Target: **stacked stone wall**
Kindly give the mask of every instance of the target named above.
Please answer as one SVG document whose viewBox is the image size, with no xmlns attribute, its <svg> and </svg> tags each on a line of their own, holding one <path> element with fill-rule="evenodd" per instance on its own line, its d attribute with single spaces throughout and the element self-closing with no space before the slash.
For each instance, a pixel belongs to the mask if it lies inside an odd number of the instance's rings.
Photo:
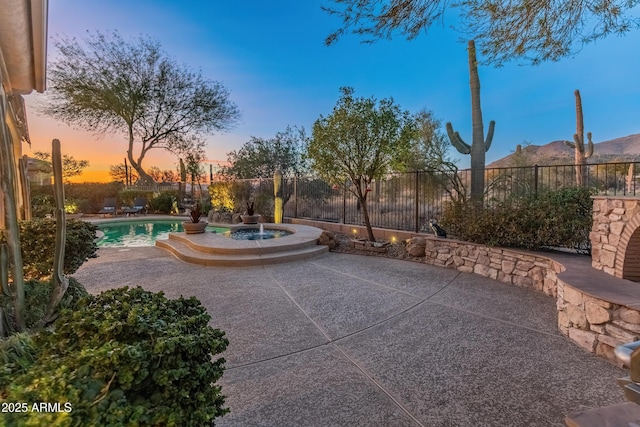
<svg viewBox="0 0 640 427">
<path fill-rule="evenodd" d="M 602 299 L 593 297 L 566 283 L 559 279 L 557 304 L 558 314 L 558 327 L 561 332 L 586 350 L 617 363 L 614 352 L 616 346 L 640 339 L 640 312 L 632 308 L 612 303 Z"/>
<path fill-rule="evenodd" d="M 425 262 L 428 264 L 448 268 L 454 268 L 461 272 L 472 273 L 487 277 L 516 286 L 530 288 L 555 297 L 557 292 L 557 274 L 564 269 L 560 264 L 548 258 L 529 253 L 501 248 L 496 248 L 448 239 L 441 239 L 426 237 L 425 248 Z"/>
<path fill-rule="evenodd" d="M 640 280 L 640 241 L 631 241 L 631 237 L 640 224 L 640 204 L 638 198 L 613 198 L 601 196 L 593 198 L 593 223 L 590 238 L 592 249 L 592 264 L 593 268 L 604 271 L 609 274 L 621 278 L 627 278 L 631 280 Z M 635 258 L 635 262 L 625 263 L 628 257 Z"/>
</svg>

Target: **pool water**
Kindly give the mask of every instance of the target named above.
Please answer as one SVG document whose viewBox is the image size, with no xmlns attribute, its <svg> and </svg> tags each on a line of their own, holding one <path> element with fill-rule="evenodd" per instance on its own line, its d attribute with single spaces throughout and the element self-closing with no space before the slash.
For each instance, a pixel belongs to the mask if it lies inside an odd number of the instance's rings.
<svg viewBox="0 0 640 427">
<path fill-rule="evenodd" d="M 170 232 L 183 232 L 182 220 L 161 220 L 157 221 L 145 220 L 137 220 L 139 221 L 113 222 L 98 224 L 98 229 L 104 233 L 104 237 L 97 242 L 97 247 L 131 247 L 154 246 L 156 239 L 167 239 Z M 225 233 L 229 228 L 216 227 L 208 226 L 205 232 Z"/>
<path fill-rule="evenodd" d="M 279 238 L 291 234 L 290 232 L 283 230 L 264 229 L 263 234 L 259 234 L 259 228 L 245 228 L 243 229 L 225 231 L 222 235 L 229 238 L 236 240 L 264 240 L 268 239 Z"/>
</svg>

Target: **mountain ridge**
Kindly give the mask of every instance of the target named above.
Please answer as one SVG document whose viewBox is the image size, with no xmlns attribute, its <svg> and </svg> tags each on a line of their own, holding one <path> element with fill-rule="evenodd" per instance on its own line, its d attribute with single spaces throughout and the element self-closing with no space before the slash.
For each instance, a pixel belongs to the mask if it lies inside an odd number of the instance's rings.
<svg viewBox="0 0 640 427">
<path fill-rule="evenodd" d="M 519 166 L 538 165 L 573 164 L 575 153 L 573 149 L 564 144 L 564 141 L 555 140 L 544 145 L 530 145 L 522 146 L 521 151 L 517 150 L 510 154 L 487 165 L 487 168 L 510 167 Z M 594 143 L 594 151 L 592 156 L 587 159 L 587 163 L 600 163 L 622 161 L 640 161 L 640 133 L 604 141 L 599 143 Z"/>
</svg>

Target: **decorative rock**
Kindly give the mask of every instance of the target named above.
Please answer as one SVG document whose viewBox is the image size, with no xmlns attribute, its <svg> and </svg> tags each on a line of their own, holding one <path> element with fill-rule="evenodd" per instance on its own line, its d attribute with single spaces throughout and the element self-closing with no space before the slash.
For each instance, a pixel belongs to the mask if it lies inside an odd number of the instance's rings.
<svg viewBox="0 0 640 427">
<path fill-rule="evenodd" d="M 329 247 L 329 249 L 334 249 L 337 245 L 336 239 L 335 238 L 335 234 L 330 231 L 323 230 L 318 240 L 318 244 L 321 245 L 325 245 Z"/>
<path fill-rule="evenodd" d="M 510 274 L 512 273 L 514 269 L 516 264 L 514 261 L 504 260 L 501 262 L 502 270 L 505 274 Z"/>
<path fill-rule="evenodd" d="M 608 310 L 592 302 L 589 301 L 585 303 L 586 318 L 589 323 L 594 324 L 601 324 L 607 322 L 611 319 L 611 315 Z"/>
<path fill-rule="evenodd" d="M 573 304 L 577 306 L 583 304 L 583 295 L 582 293 L 567 285 L 564 285 L 564 292 L 563 297 L 566 302 Z"/>
<path fill-rule="evenodd" d="M 415 257 L 421 257 L 425 256 L 426 239 L 422 237 L 413 237 L 407 241 L 407 245 L 406 250 L 409 255 Z"/>
<path fill-rule="evenodd" d="M 640 334 L 640 325 L 628 323 L 620 320 L 614 320 L 612 323 L 624 329 L 633 333 Z"/>
<path fill-rule="evenodd" d="M 569 338 L 577 344 L 590 352 L 594 352 L 595 345 L 596 341 L 596 334 L 592 332 L 582 330 L 573 328 L 569 328 Z"/>
<path fill-rule="evenodd" d="M 597 356 L 603 357 L 611 361 L 616 361 L 616 357 L 614 352 L 614 348 L 604 343 L 600 342 L 598 342 L 596 346 L 595 352 Z"/>
<path fill-rule="evenodd" d="M 606 324 L 606 330 L 607 334 L 618 340 L 620 342 L 625 343 L 635 341 L 637 340 L 637 335 L 631 333 L 619 327 L 612 324 Z"/>
<path fill-rule="evenodd" d="M 615 319 L 618 319 L 628 323 L 635 324 L 640 324 L 640 312 L 635 310 L 623 307 L 615 311 L 614 316 Z"/>
<path fill-rule="evenodd" d="M 533 281 L 530 277 L 520 276 L 513 276 L 513 284 L 520 287 L 530 287 L 533 285 Z"/>
<path fill-rule="evenodd" d="M 588 325 L 587 321 L 586 314 L 583 310 L 576 306 L 571 304 L 567 305 L 567 314 L 571 323 L 576 327 L 580 329 L 588 329 Z"/>
</svg>

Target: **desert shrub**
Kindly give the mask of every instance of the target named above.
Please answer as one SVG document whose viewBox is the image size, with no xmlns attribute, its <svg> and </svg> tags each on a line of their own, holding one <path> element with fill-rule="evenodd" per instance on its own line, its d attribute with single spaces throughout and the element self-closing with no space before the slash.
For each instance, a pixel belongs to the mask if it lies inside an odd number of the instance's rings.
<svg viewBox="0 0 640 427">
<path fill-rule="evenodd" d="M 245 203 L 249 200 L 251 193 L 251 182 L 247 180 L 241 181 L 217 181 L 209 185 L 208 190 L 211 199 L 212 209 L 221 212 L 244 212 L 245 208 Z"/>
<path fill-rule="evenodd" d="M 25 299 L 25 308 L 24 317 L 27 328 L 31 328 L 37 325 L 44 316 L 52 293 L 53 287 L 51 280 L 43 280 L 31 279 L 26 281 L 24 285 Z M 58 307 L 58 310 L 65 308 L 74 309 L 79 300 L 88 294 L 84 287 L 74 278 L 70 277 L 68 279 L 69 285 Z M 5 319 L 7 325 L 14 325 L 14 307 L 12 298 L 3 293 L 0 296 L 0 307 L 2 307 Z"/>
<path fill-rule="evenodd" d="M 148 201 L 153 198 L 153 191 L 145 190 L 122 190 L 118 192 L 118 197 L 122 205 L 127 206 L 133 206 L 136 198 L 140 197 L 144 197 Z"/>
<path fill-rule="evenodd" d="M 210 317 L 196 298 L 169 300 L 161 293 L 148 292 L 139 287 L 132 289 L 125 288 L 107 291 L 97 296 L 88 296 L 82 299 L 77 310 L 62 310 L 53 330 L 43 330 L 32 337 L 38 355 L 26 372 L 13 364 L 8 368 L 16 373 L 11 383 L 0 390 L 7 401 L 70 403 L 72 412 L 47 413 L 5 414 L 7 425 L 79 425 L 110 426 L 133 425 L 190 426 L 211 425 L 214 418 L 227 412 L 221 390 L 215 383 L 222 376 L 225 362 L 223 358 L 212 360 L 211 356 L 223 352 L 228 344 L 223 332 L 208 325 Z"/>
<path fill-rule="evenodd" d="M 117 197 L 119 192 L 123 184 L 116 182 L 110 183 L 66 183 L 64 187 L 65 197 L 68 200 L 72 199 L 82 201 L 79 205 L 81 212 L 88 214 L 95 214 L 100 210 L 104 202 L 105 198 L 112 197 Z"/>
<path fill-rule="evenodd" d="M 490 207 L 479 206 L 471 202 L 452 202 L 446 208 L 440 221 L 449 233 L 462 240 L 494 246 L 513 247 L 528 249 L 545 249 L 559 247 L 574 249 L 580 252 L 590 252 L 589 234 L 592 224 L 590 190 L 583 188 L 567 188 L 559 190 L 544 192 L 537 196 L 523 197 L 516 197 Z"/>
<path fill-rule="evenodd" d="M 55 210 L 55 203 L 53 195 L 39 194 L 32 194 L 31 197 L 32 217 L 37 218 L 44 218 L 48 215 L 53 215 Z"/>
<path fill-rule="evenodd" d="M 178 193 L 175 189 L 170 191 L 162 192 L 154 198 L 149 200 L 149 204 L 150 208 L 153 212 L 160 213 L 168 214 L 172 212 L 173 208 L 173 203 L 178 200 Z"/>
<path fill-rule="evenodd" d="M 26 373 L 36 359 L 37 353 L 31 334 L 27 333 L 16 333 L 4 339 L 0 339 L 0 390 L 4 390 L 11 382 L 14 376 Z"/>
<path fill-rule="evenodd" d="M 21 221 L 19 225 L 24 273 L 26 278 L 44 278 L 52 275 L 53 267 L 56 228 L 55 220 L 43 218 L 30 221 Z M 78 220 L 66 220 L 66 235 L 64 265 L 64 274 L 73 274 L 87 259 L 96 257 L 97 246 L 95 242 L 97 226 Z"/>
</svg>

